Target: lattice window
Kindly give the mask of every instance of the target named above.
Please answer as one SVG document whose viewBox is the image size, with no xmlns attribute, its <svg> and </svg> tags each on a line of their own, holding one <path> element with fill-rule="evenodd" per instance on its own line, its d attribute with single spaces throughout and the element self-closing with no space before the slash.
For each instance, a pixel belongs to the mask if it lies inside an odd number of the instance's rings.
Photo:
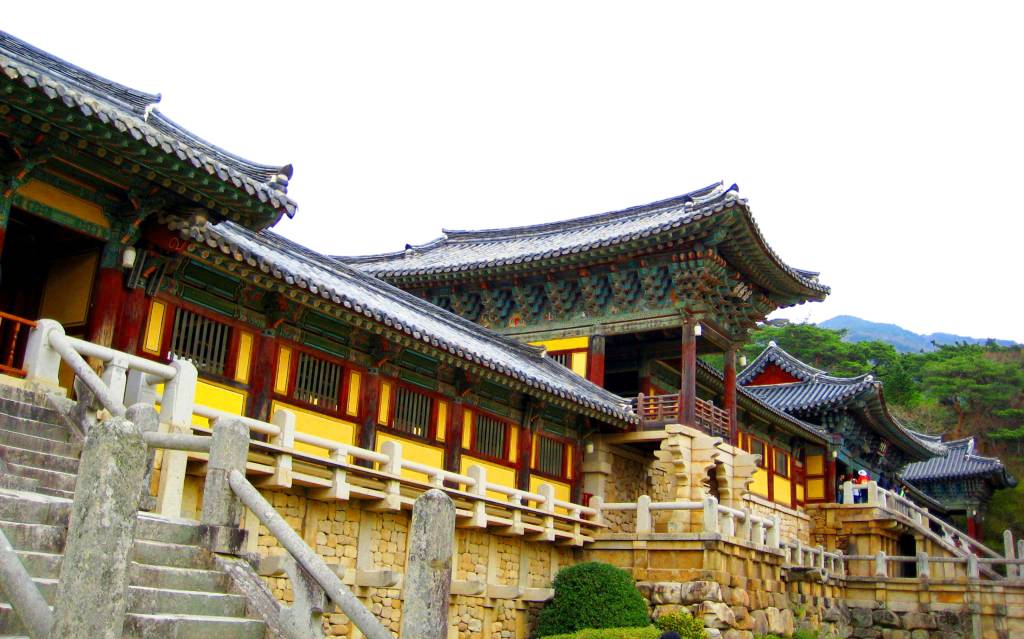
<svg viewBox="0 0 1024 639">
<path fill-rule="evenodd" d="M 422 437 L 427 437 L 432 411 L 432 398 L 421 393 L 400 386 L 396 388 L 395 397 L 394 417 L 391 428 Z"/>
<path fill-rule="evenodd" d="M 505 447 L 508 427 L 506 423 L 494 418 L 484 415 L 476 415 L 476 429 L 474 441 L 474 450 L 488 456 L 501 459 L 505 458 Z"/>
<path fill-rule="evenodd" d="M 293 398 L 332 411 L 337 410 L 339 405 L 340 385 L 343 370 L 340 365 L 300 352 L 298 357 Z"/>
<path fill-rule="evenodd" d="M 789 455 L 783 451 L 778 449 L 774 449 L 774 471 L 776 475 L 785 478 L 789 478 Z"/>
<path fill-rule="evenodd" d="M 567 351 L 565 352 L 553 353 L 549 353 L 550 359 L 564 367 L 571 369 L 572 367 L 572 353 Z"/>
<path fill-rule="evenodd" d="M 223 376 L 230 343 L 230 326 L 179 307 L 175 311 L 175 318 L 171 342 L 171 354 L 176 357 L 191 360 L 199 371 Z"/>
<path fill-rule="evenodd" d="M 561 477 L 564 471 L 565 443 L 545 437 L 538 437 L 538 452 L 536 470 L 546 474 Z"/>
</svg>

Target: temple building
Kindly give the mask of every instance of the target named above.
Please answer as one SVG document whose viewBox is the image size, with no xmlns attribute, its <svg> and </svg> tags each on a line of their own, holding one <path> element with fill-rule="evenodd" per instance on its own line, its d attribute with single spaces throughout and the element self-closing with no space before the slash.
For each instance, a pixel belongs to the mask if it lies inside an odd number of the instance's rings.
<svg viewBox="0 0 1024 639">
<path fill-rule="evenodd" d="M 479 231 L 447 231 L 437 240 L 379 256 L 322 255 L 274 233 L 272 226 L 298 209 L 287 193 L 292 167 L 252 163 L 198 137 L 160 112 L 159 96 L 117 84 L 0 31 L 0 527 L 5 565 L 39 615 L 81 613 L 68 594 L 99 579 L 67 580 L 69 570 L 104 570 L 104 582 L 123 604 L 109 616 L 84 607 L 106 636 L 239 638 L 298 636 L 386 637 L 400 631 L 415 561 L 414 505 L 427 493 L 453 510 L 452 554 L 429 567 L 450 566 L 449 639 L 529 638 L 560 568 L 584 561 L 607 561 L 632 573 L 654 616 L 686 608 L 725 638 L 791 634 L 798 623 L 819 624 L 843 636 L 880 636 L 883 626 L 1002 637 L 1024 630 L 1024 568 L 1010 536 L 999 554 L 933 516 L 965 517 L 972 536 L 991 491 L 1015 483 L 998 461 L 973 454 L 973 441 L 944 442 L 908 430 L 889 414 L 877 380 L 829 376 L 772 345 L 742 371 L 737 352 L 775 309 L 826 299 L 830 291 L 815 272 L 790 267 L 768 246 L 737 186 L 719 183 L 651 204 L 549 224 Z M 0 600 L 0 636 L 32 636 L 17 604 Z M 76 543 L 101 543 L 119 533 L 121 555 L 94 551 L 84 563 L 67 560 Z M 124 518 L 72 517 L 84 508 L 105 508 L 115 492 Z M 879 481 L 858 487 L 840 480 L 860 468 Z M 91 445 L 127 446 L 125 455 L 82 454 Z M 885 488 L 901 474 L 917 504 Z M 327 595 L 365 614 L 341 614 L 323 603 Z M 115 469 L 139 483 L 105 481 Z"/>
<path fill-rule="evenodd" d="M 995 490 L 1017 486 L 1017 481 L 998 458 L 982 456 L 975 453 L 976 445 L 973 437 L 944 441 L 938 436 L 918 434 L 918 438 L 940 448 L 942 454 L 925 461 L 912 463 L 903 469 L 900 477 L 931 499 L 930 508 L 968 533 L 972 538 L 981 539 L 983 535 L 983 523 L 987 509 L 987 504 Z"/>
<path fill-rule="evenodd" d="M 881 382 L 869 374 L 848 378 L 832 376 L 797 359 L 772 342 L 768 347 L 743 370 L 737 379 L 747 392 L 776 409 L 810 422 L 826 434 L 835 453 L 825 464 L 825 494 L 815 493 L 814 501 L 834 501 L 838 478 L 866 470 L 872 479 L 879 480 L 885 485 L 894 486 L 899 471 L 909 463 L 925 461 L 943 452 L 941 447 L 905 427 L 890 414 L 886 406 Z"/>
</svg>

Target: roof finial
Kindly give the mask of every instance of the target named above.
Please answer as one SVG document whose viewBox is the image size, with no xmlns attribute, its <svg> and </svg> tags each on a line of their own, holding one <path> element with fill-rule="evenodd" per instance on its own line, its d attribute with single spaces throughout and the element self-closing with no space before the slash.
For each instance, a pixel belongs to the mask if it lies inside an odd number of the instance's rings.
<svg viewBox="0 0 1024 639">
<path fill-rule="evenodd" d="M 777 343 L 773 340 L 772 340 L 768 342 L 768 346 L 771 347 L 778 347 Z"/>
</svg>

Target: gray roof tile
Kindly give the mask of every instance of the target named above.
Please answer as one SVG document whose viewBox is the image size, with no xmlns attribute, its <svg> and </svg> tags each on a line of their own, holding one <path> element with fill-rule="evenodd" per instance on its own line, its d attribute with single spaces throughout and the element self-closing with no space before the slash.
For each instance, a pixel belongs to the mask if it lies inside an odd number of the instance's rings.
<svg viewBox="0 0 1024 639">
<path fill-rule="evenodd" d="M 984 476 L 989 475 L 997 487 L 1014 486 L 1017 482 L 999 459 L 974 454 L 976 440 L 972 437 L 941 443 L 941 437 L 914 433 L 919 436 L 941 446 L 943 450 L 943 455 L 925 461 L 908 464 L 902 474 L 903 479 L 912 482 L 918 482 Z"/>
<path fill-rule="evenodd" d="M 639 423 L 625 400 L 595 385 L 545 356 L 542 349 L 522 344 L 444 310 L 373 277 L 266 230 L 256 233 L 229 221 L 185 229 L 193 240 L 217 249 L 290 285 L 301 288 L 463 359 L 496 371 L 538 390 L 589 408 L 607 417 L 610 422 L 619 425 Z M 171 220 L 171 228 L 181 228 L 188 223 Z"/>
</svg>

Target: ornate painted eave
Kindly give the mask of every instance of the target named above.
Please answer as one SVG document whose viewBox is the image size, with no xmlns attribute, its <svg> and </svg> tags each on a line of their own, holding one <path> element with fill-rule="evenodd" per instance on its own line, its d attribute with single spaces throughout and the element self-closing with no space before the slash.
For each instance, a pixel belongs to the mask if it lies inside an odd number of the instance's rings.
<svg viewBox="0 0 1024 639">
<path fill-rule="evenodd" d="M 483 376 L 518 391 L 530 394 L 620 428 L 631 427 L 639 422 L 623 399 L 587 381 L 544 355 L 542 350 L 514 341 L 438 308 L 408 293 L 268 231 L 256 233 L 232 223 L 194 225 L 179 218 L 168 217 L 163 220 L 170 228 L 181 232 L 192 240 L 191 250 L 203 260 L 229 262 L 224 266 L 238 274 L 240 265 L 258 286 L 279 288 L 291 297 L 320 310 L 337 314 L 340 318 L 387 336 L 404 346 L 420 350 L 457 366 L 479 370 Z"/>
<path fill-rule="evenodd" d="M 927 441 L 942 448 L 942 455 L 928 460 L 909 464 L 902 473 L 903 478 L 909 482 L 918 483 L 974 478 L 985 478 L 996 488 L 1017 486 L 1017 479 L 1011 475 L 1006 467 L 998 458 L 975 455 L 975 439 L 971 437 L 946 442 L 942 442 L 940 437 L 917 434 L 919 438 Z"/>
<path fill-rule="evenodd" d="M 702 247 L 714 247 L 731 265 L 783 306 L 826 297 L 831 289 L 817 282 L 817 274 L 787 266 L 768 245 L 752 217 L 747 201 L 739 197 L 736 185 L 728 188 L 719 183 L 684 195 L 628 209 L 546 224 L 479 231 L 445 231 L 441 238 L 397 252 L 337 259 L 404 288 L 410 288 L 513 276 L 517 277 L 571 267 L 580 268 L 675 245 L 699 236 Z"/>
<path fill-rule="evenodd" d="M 161 96 L 138 91 L 106 79 L 34 47 L 6 33 L 0 32 L 0 118 L 16 122 L 22 132 L 28 127 L 38 130 L 41 145 L 73 162 L 85 155 L 100 166 L 110 165 L 112 179 L 127 172 L 141 177 L 184 198 L 216 219 L 230 219 L 258 230 L 274 224 L 284 215 L 293 216 L 297 206 L 286 194 L 292 167 L 255 164 L 207 142 L 174 122 L 156 110 Z"/>
</svg>

